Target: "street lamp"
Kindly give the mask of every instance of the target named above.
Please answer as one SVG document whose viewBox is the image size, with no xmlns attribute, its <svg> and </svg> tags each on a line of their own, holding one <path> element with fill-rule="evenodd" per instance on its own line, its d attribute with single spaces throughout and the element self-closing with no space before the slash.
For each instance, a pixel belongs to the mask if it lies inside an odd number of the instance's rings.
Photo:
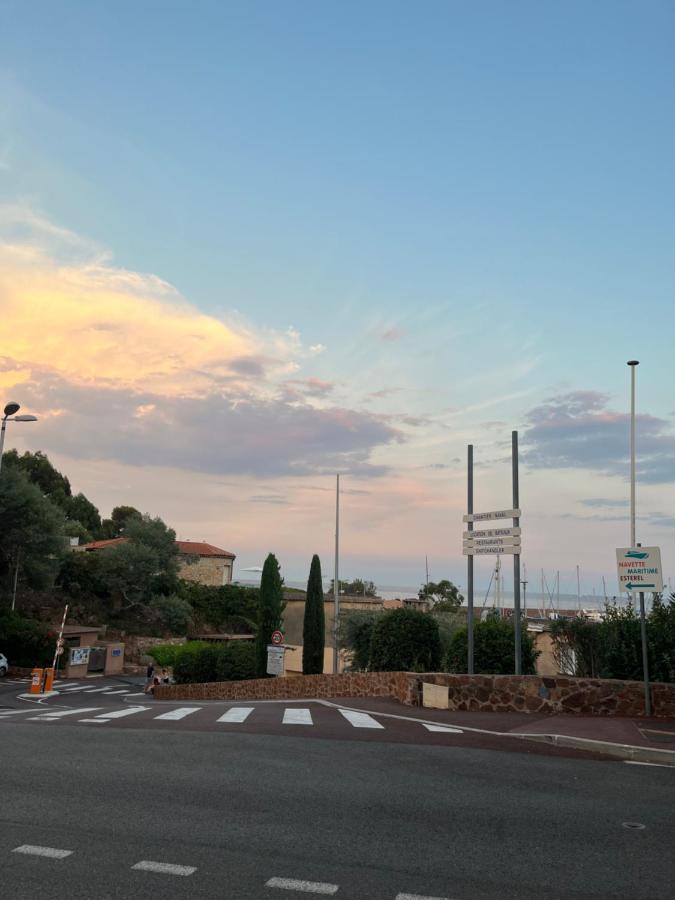
<svg viewBox="0 0 675 900">
<path fill-rule="evenodd" d="M 20 404 L 14 401 L 9 401 L 4 408 L 4 414 L 2 418 L 2 424 L 0 430 L 0 469 L 1 471 L 6 427 L 7 421 L 28 422 L 32 422 L 37 421 L 37 417 L 32 415 L 16 415 L 20 408 Z"/>
</svg>

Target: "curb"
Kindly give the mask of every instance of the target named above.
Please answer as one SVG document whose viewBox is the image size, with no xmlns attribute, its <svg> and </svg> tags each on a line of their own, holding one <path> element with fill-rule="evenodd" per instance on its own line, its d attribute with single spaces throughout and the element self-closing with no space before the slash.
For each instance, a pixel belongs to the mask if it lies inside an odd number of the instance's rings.
<svg viewBox="0 0 675 900">
<path fill-rule="evenodd" d="M 612 756 L 624 760 L 659 763 L 675 767 L 675 752 L 656 748 L 644 747 L 633 745 L 619 744 L 612 742 L 572 736 L 555 734 L 539 734 L 511 732 L 510 736 L 524 740 L 551 744 L 555 746 L 576 749 L 580 749 Z"/>
</svg>

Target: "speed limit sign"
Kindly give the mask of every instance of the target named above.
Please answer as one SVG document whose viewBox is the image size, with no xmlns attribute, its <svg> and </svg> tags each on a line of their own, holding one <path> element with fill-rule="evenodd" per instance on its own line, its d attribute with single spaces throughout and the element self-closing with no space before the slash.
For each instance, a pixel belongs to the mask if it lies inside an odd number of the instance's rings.
<svg viewBox="0 0 675 900">
<path fill-rule="evenodd" d="M 271 636 L 271 640 L 272 644 L 279 645 L 283 643 L 283 633 L 279 630 L 275 630 Z"/>
<path fill-rule="evenodd" d="M 62 646 L 58 646 L 56 650 L 56 655 L 58 656 L 62 655 L 64 651 L 64 647 Z"/>
</svg>

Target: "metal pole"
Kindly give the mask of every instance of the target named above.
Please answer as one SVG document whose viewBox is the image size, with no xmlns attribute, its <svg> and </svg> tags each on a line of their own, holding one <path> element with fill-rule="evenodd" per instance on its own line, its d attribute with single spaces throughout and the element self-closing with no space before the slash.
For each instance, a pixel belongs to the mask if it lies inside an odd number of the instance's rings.
<svg viewBox="0 0 675 900">
<path fill-rule="evenodd" d="M 467 656 L 467 671 L 469 675 L 474 675 L 474 558 L 470 552 L 467 556 Z M 467 511 L 469 515 L 473 514 L 473 445 L 468 445 L 467 494 Z M 474 531 L 473 521 L 468 522 L 468 532 Z"/>
<path fill-rule="evenodd" d="M 17 555 L 15 563 L 15 568 L 13 584 L 12 602 L 11 607 L 12 613 L 15 609 L 17 588 L 19 567 L 20 550 L 17 550 Z"/>
<path fill-rule="evenodd" d="M 636 474 L 635 451 L 635 418 L 636 396 L 636 368 L 639 362 L 635 360 L 632 360 L 627 363 L 631 370 L 631 402 L 630 425 L 630 548 L 636 547 L 636 531 L 635 527 L 636 517 Z"/>
<path fill-rule="evenodd" d="M 333 673 L 338 674 L 338 657 L 339 649 L 338 645 L 339 631 L 339 502 L 340 474 L 336 475 L 336 509 L 335 532 L 335 550 L 334 573 L 334 646 Z"/>
<path fill-rule="evenodd" d="M 69 605 L 67 604 L 65 605 L 64 612 L 58 639 L 55 651 L 52 665 L 52 669 L 55 669 L 59 654 L 58 649 L 63 637 L 63 633 L 67 616 Z"/>
<path fill-rule="evenodd" d="M 515 675 L 522 675 L 521 621 L 520 594 L 520 554 L 514 554 L 514 628 L 515 650 Z M 518 431 L 512 431 L 512 474 L 513 496 L 513 510 L 519 510 L 518 446 Z M 520 523 L 519 517 L 514 517 L 513 521 L 514 527 L 519 527 Z"/>
<path fill-rule="evenodd" d="M 2 424 L 0 430 L 0 472 L 2 467 L 2 460 L 4 449 L 5 434 L 6 430 L 7 414 L 2 419 Z"/>
<path fill-rule="evenodd" d="M 642 658 L 643 664 L 644 699 L 645 707 L 645 716 L 650 717 L 652 713 L 649 677 L 648 655 L 647 632 L 646 628 L 645 605 L 644 592 L 639 592 L 641 631 Z"/>
</svg>

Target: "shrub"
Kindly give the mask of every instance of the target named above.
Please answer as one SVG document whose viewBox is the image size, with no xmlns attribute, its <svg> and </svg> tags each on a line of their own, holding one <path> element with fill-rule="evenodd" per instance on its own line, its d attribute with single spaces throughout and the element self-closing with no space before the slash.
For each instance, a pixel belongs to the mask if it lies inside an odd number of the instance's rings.
<svg viewBox="0 0 675 900">
<path fill-rule="evenodd" d="M 325 629 L 324 596 L 323 592 L 320 559 L 316 553 L 312 559 L 306 594 L 303 628 L 303 655 L 302 660 L 303 674 L 322 674 L 324 668 Z"/>
<path fill-rule="evenodd" d="M 382 613 L 378 612 L 355 610 L 349 610 L 340 615 L 339 630 L 339 647 L 349 652 L 349 671 L 365 671 L 369 668 L 372 634 L 377 619 L 381 617 Z"/>
<path fill-rule="evenodd" d="M 57 635 L 49 630 L 47 626 L 36 620 L 26 618 L 16 613 L 10 612 L 0 616 L 0 650 L 7 658 L 11 665 L 24 667 L 52 665 Z"/>
<path fill-rule="evenodd" d="M 256 662 L 255 643 L 247 641 L 230 641 L 221 647 L 217 663 L 217 681 L 231 681 L 252 679 L 256 677 Z"/>
<path fill-rule="evenodd" d="M 173 667 L 177 658 L 178 653 L 187 647 L 198 645 L 205 645 L 205 642 L 189 642 L 184 644 L 161 644 L 147 649 L 145 653 L 149 656 L 161 667 Z"/>
<path fill-rule="evenodd" d="M 441 649 L 438 625 L 434 618 L 428 614 L 414 609 L 403 608 L 385 612 L 374 625 L 371 642 L 370 661 L 369 667 L 374 671 L 395 671 L 400 670 L 421 672 L 439 670 L 441 659 Z"/>
<path fill-rule="evenodd" d="M 479 674 L 513 674 L 515 666 L 514 649 L 514 627 L 512 621 L 492 617 L 474 624 L 474 673 Z M 465 626 L 456 632 L 451 641 L 446 661 L 446 667 L 449 672 L 465 673 L 467 669 L 467 627 Z M 539 654 L 534 648 L 533 641 L 523 626 L 521 633 L 522 674 L 536 674 L 536 659 Z"/>
<path fill-rule="evenodd" d="M 193 642 L 179 647 L 174 659 L 173 668 L 175 681 L 180 684 L 191 683 L 204 683 L 216 681 L 230 681 L 254 678 L 256 674 L 256 663 L 255 646 L 252 642 L 232 641 L 221 645 L 204 642 Z"/>
</svg>

